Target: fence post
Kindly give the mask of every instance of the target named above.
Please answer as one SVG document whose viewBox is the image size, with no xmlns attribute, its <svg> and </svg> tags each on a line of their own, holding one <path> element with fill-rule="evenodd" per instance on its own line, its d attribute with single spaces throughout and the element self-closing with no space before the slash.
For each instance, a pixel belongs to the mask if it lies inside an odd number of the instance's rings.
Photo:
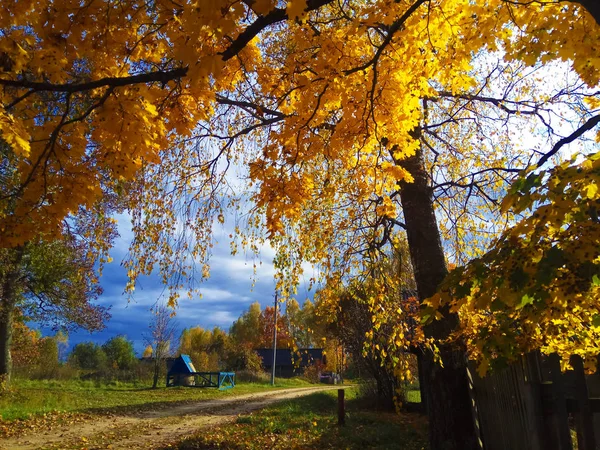
<svg viewBox="0 0 600 450">
<path fill-rule="evenodd" d="M 552 400 L 550 418 L 551 422 L 547 424 L 547 430 L 553 434 L 556 433 L 553 437 L 556 441 L 560 450 L 573 450 L 572 442 L 568 422 L 568 415 L 561 370 L 560 367 L 560 358 L 558 354 L 554 353 L 548 356 L 552 383 L 551 386 Z"/>
<path fill-rule="evenodd" d="M 593 427 L 592 412 L 590 406 L 589 397 L 584 369 L 583 361 L 581 357 L 577 355 L 573 355 L 569 360 L 574 370 L 575 391 L 577 410 L 574 414 L 577 434 L 578 450 L 595 450 L 596 446 Z"/>
<path fill-rule="evenodd" d="M 343 389 L 338 389 L 338 425 L 343 426 L 341 425 L 345 425 L 345 400 L 344 402 L 345 390 Z"/>
</svg>

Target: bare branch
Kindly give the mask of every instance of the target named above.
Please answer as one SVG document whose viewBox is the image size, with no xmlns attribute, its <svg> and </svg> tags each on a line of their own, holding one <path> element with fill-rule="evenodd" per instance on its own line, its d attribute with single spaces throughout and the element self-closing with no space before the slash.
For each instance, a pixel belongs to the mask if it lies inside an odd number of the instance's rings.
<svg viewBox="0 0 600 450">
<path fill-rule="evenodd" d="M 549 152 L 548 152 L 541 158 L 539 160 L 536 167 L 540 167 L 559 151 L 563 146 L 572 142 L 583 135 L 586 132 L 594 128 L 600 121 L 600 113 L 590 119 L 570 135 L 563 138 L 558 141 Z"/>
</svg>

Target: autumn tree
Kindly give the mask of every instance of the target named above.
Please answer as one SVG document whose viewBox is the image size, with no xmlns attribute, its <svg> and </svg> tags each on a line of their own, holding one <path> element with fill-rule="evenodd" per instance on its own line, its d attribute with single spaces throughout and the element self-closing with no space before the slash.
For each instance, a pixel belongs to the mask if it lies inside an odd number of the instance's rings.
<svg viewBox="0 0 600 450">
<path fill-rule="evenodd" d="M 261 307 L 259 302 L 253 302 L 249 307 L 231 326 L 229 332 L 230 337 L 237 345 L 249 347 L 251 349 L 255 349 L 261 347 L 261 333 L 263 328 L 261 312 Z"/>
<path fill-rule="evenodd" d="M 151 345 L 147 345 L 142 356 L 144 358 L 151 358 L 153 353 L 153 350 Z"/>
<path fill-rule="evenodd" d="M 11 346 L 11 357 L 15 371 L 31 368 L 37 361 L 39 356 L 39 350 L 38 343 L 41 336 L 38 330 L 30 328 L 25 322 L 18 309 L 15 314 L 15 319 L 13 323 Z"/>
<path fill-rule="evenodd" d="M 321 346 L 321 339 L 325 336 L 324 325 L 317 316 L 314 303 L 309 299 L 306 299 L 301 308 L 296 300 L 293 298 L 287 301 L 284 319 L 287 321 L 290 335 L 295 347 L 300 348 L 311 348 Z"/>
<path fill-rule="evenodd" d="M 273 344 L 273 339 L 275 328 L 275 308 L 271 306 L 267 306 L 261 313 L 260 321 L 261 325 L 260 335 L 258 344 L 260 348 L 272 348 Z M 285 320 L 280 308 L 278 306 L 277 311 L 277 326 L 276 324 L 277 344 L 277 348 L 290 348 L 292 345 L 292 341 L 288 327 L 288 322 Z"/>
<path fill-rule="evenodd" d="M 98 283 L 94 258 L 85 250 L 85 245 L 75 239 L 63 241 L 28 243 L 16 249 L 3 249 L 0 254 L 3 263 L 0 275 L 3 287 L 0 305 L 2 311 L 0 323 L 0 374 L 9 378 L 11 369 L 10 347 L 12 339 L 12 326 L 15 308 L 19 309 L 29 320 L 57 328 L 70 329 L 77 327 L 82 327 L 91 331 L 101 329 L 108 316 L 107 309 L 92 303 L 102 291 Z"/>
<path fill-rule="evenodd" d="M 133 346 L 133 343 L 123 335 L 118 335 L 108 340 L 101 346 L 106 356 L 107 362 L 110 368 L 114 369 L 127 370 L 132 368 L 136 365 L 137 360 Z"/>
<path fill-rule="evenodd" d="M 452 338 L 464 340 L 469 347 L 471 357 L 478 362 L 478 371 L 484 375 L 490 367 L 501 366 L 530 351 L 539 350 L 547 354 L 559 353 L 565 366 L 573 354 L 581 355 L 590 371 L 595 367 L 600 341 L 600 311 L 598 302 L 600 290 L 600 222 L 598 215 L 600 176 L 600 153 L 596 152 L 583 158 L 578 155 L 560 165 L 544 170 L 527 171 L 515 180 L 503 202 L 503 208 L 514 208 L 525 216 L 503 233 L 485 254 L 452 271 L 444 282 L 439 293 L 427 302 L 432 313 L 445 305 L 464 312 L 464 324 Z"/>
<path fill-rule="evenodd" d="M 116 234 L 115 222 L 105 215 L 114 210 L 114 199 L 108 196 L 93 207 L 81 207 L 51 233 L 38 227 L 36 235 L 14 247 L 6 246 L 0 249 L 0 258 L 2 265 L 0 272 L 0 370 L 0 376 L 9 381 L 12 363 L 10 352 L 14 314 L 22 314 L 30 321 L 65 331 L 78 327 L 92 331 L 101 329 L 108 316 L 107 309 L 93 303 L 102 291 L 98 283 L 98 277 L 103 265 L 108 259 L 107 252 Z M 7 143 L 0 141 L 0 151 L 2 162 L 0 166 L 0 194 L 3 214 L 14 214 L 15 203 L 9 197 L 18 177 L 18 165 L 23 162 L 13 154 Z"/>
<path fill-rule="evenodd" d="M 55 376 L 59 366 L 59 347 L 57 338 L 55 337 L 48 336 L 43 338 L 38 342 L 39 354 L 37 364 L 38 368 L 37 375 L 43 378 L 52 378 Z"/>
<path fill-rule="evenodd" d="M 68 357 L 68 362 L 81 369 L 98 371 L 106 368 L 107 361 L 107 357 L 101 346 L 92 342 L 82 342 L 75 345 Z"/>
<path fill-rule="evenodd" d="M 11 356 L 14 366 L 14 373 L 22 376 L 26 375 L 29 378 L 55 378 L 61 362 L 61 352 L 64 348 L 65 344 L 65 334 L 59 331 L 53 336 L 43 336 L 40 330 L 31 328 L 25 323 L 25 319 L 17 309 L 15 320 L 13 323 L 13 339 L 11 345 Z"/>
<path fill-rule="evenodd" d="M 360 264 L 345 249 L 386 246 L 391 228 L 405 225 L 420 299 L 431 297 L 447 271 L 442 238 L 447 230 L 457 236 L 456 249 L 475 227 L 458 209 L 438 223 L 434 203 L 443 208 L 432 186 L 436 182 L 446 198 L 483 222 L 490 218 L 483 212 L 507 182 L 502 176 L 522 170 L 542 146 L 515 159 L 501 156 L 518 142 L 515 136 L 493 130 L 511 122 L 493 114 L 469 114 L 486 105 L 511 117 L 540 117 L 540 102 L 522 103 L 521 96 L 483 95 L 495 71 L 482 75 L 478 58 L 486 54 L 525 67 L 557 59 L 568 61 L 593 98 L 599 75 L 596 59 L 600 17 L 596 2 L 513 2 L 494 0 L 485 3 L 460 0 L 337 3 L 327 0 L 290 1 L 285 5 L 272 2 L 216 2 L 200 10 L 194 3 L 126 1 L 116 4 L 105 0 L 93 3 L 10 1 L 0 5 L 1 92 L 0 131 L 18 170 L 3 199 L 0 220 L 0 243 L 13 250 L 33 239 L 39 227 L 53 236 L 60 235 L 62 221 L 81 206 L 89 207 L 109 192 L 119 192 L 124 183 L 134 183 L 130 198 L 136 234 L 128 267 L 132 281 L 157 266 L 171 289 L 172 302 L 184 281 L 192 281 L 197 264 L 202 278 L 207 276 L 213 222 L 222 220 L 223 209 L 245 199 L 224 200 L 229 187 L 223 174 L 232 161 L 248 166 L 252 186 L 247 192 L 256 206 L 249 225 L 265 226 L 278 253 L 279 290 L 297 283 L 300 263 L 305 260 L 321 265 L 327 281 L 341 280 Z M 464 449 L 475 447 L 466 383 L 464 344 L 446 345 L 446 338 L 459 326 L 459 315 L 447 305 L 440 310 L 441 319 L 426 325 L 425 334 L 439 349 L 443 367 L 434 361 L 434 350 L 429 350 L 426 367 L 432 448 Z M 575 128 L 569 137 L 597 122 L 597 114 L 580 101 L 572 101 Z M 553 123 L 546 122 L 550 145 L 557 139 Z M 469 130 L 468 124 L 480 125 L 483 121 L 494 125 L 479 127 L 480 136 Z M 177 239 L 181 227 L 191 239 Z M 453 162 L 445 173 L 441 161 Z M 443 172 L 430 171 L 437 162 Z M 400 199 L 402 214 L 393 205 Z M 456 138 L 452 143 L 443 130 Z"/>
<path fill-rule="evenodd" d="M 217 327 L 212 330 L 206 330 L 199 326 L 188 328 L 183 330 L 180 337 L 178 354 L 189 354 L 198 370 L 209 371 L 221 370 L 229 358 L 229 350 L 228 336 L 224 331 Z"/>
<path fill-rule="evenodd" d="M 403 400 L 401 385 L 411 382 L 418 376 L 417 371 L 413 372 L 417 355 L 422 356 L 421 349 L 424 339 L 423 332 L 420 325 L 419 303 L 416 297 L 415 283 L 406 238 L 400 234 L 394 238 L 395 245 L 390 254 L 378 254 L 376 258 L 370 260 L 364 259 L 365 270 L 353 278 L 346 280 L 342 286 L 338 284 L 325 286 L 317 292 L 317 311 L 327 324 L 328 340 L 337 340 L 351 357 L 354 364 L 360 371 L 375 381 L 377 401 L 383 406 L 390 408 L 401 404 Z"/>
<path fill-rule="evenodd" d="M 152 357 L 154 363 L 153 388 L 157 387 L 161 367 L 164 363 L 165 358 L 169 355 L 171 345 L 175 338 L 177 325 L 172 315 L 173 311 L 164 305 L 159 305 L 152 311 L 153 316 L 149 326 L 149 333 L 144 336 L 144 341 L 148 344 L 143 357 Z"/>
</svg>

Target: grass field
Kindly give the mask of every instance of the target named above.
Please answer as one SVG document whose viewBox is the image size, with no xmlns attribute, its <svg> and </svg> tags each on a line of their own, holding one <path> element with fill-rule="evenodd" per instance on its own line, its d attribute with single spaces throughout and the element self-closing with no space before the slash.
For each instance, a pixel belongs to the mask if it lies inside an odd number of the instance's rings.
<svg viewBox="0 0 600 450">
<path fill-rule="evenodd" d="M 238 383 L 235 388 L 222 391 L 211 388 L 189 388 L 179 387 L 150 389 L 147 385 L 120 382 L 102 383 L 92 381 L 66 380 L 37 380 L 33 381 L 16 379 L 9 391 L 0 394 L 0 417 L 5 421 L 23 419 L 56 411 L 85 412 L 108 411 L 115 408 L 150 409 L 169 402 L 194 401 L 213 398 L 217 396 L 232 396 L 273 389 L 269 383 Z M 275 388 L 310 386 L 307 382 L 300 379 L 278 380 Z"/>
<path fill-rule="evenodd" d="M 210 449 L 246 450 L 279 449 L 383 449 L 420 450 L 427 449 L 427 432 L 426 419 L 422 416 L 414 414 L 397 414 L 365 410 L 363 402 L 356 399 L 355 389 L 348 389 L 346 407 L 347 412 L 346 425 L 341 427 L 337 425 L 337 391 L 332 391 L 315 394 L 291 401 L 286 401 L 252 414 L 239 417 L 236 423 L 207 430 L 172 447 L 181 450 Z"/>
</svg>

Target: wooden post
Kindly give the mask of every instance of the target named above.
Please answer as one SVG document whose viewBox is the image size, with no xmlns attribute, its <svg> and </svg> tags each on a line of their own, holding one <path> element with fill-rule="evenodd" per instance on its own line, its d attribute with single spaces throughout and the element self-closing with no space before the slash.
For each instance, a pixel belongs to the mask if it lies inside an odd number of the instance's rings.
<svg viewBox="0 0 600 450">
<path fill-rule="evenodd" d="M 574 414 L 577 436 L 578 450 L 596 450 L 596 445 L 593 427 L 593 421 L 585 375 L 582 358 L 576 354 L 570 357 L 570 362 L 574 370 L 575 380 L 575 393 L 577 406 L 577 410 Z"/>
<path fill-rule="evenodd" d="M 345 425 L 345 400 L 344 402 L 345 390 L 343 389 L 338 389 L 338 425 L 342 426 Z"/>
<path fill-rule="evenodd" d="M 561 450 L 573 450 L 568 421 L 568 415 L 561 370 L 560 367 L 560 358 L 558 354 L 554 353 L 547 357 L 550 365 L 551 379 L 552 383 L 551 387 L 552 391 L 552 402 L 551 425 L 547 430 L 556 433 L 553 437 Z"/>
</svg>

